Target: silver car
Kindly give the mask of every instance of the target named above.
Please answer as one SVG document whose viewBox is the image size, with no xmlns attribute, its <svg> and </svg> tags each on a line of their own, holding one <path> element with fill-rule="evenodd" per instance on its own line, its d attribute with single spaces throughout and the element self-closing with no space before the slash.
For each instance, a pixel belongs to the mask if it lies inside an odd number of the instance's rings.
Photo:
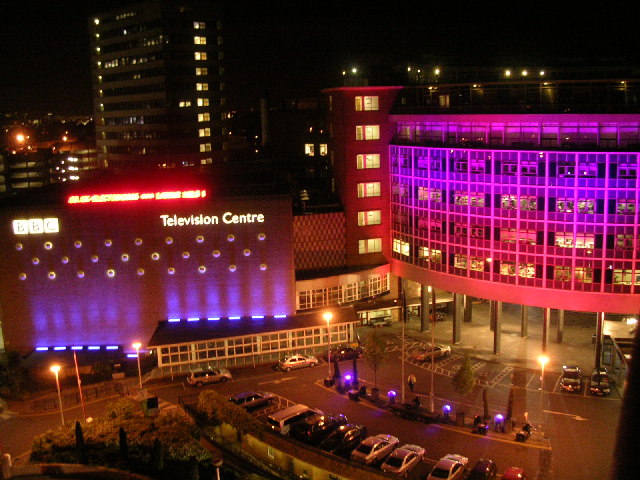
<svg viewBox="0 0 640 480">
<path fill-rule="evenodd" d="M 417 445 L 409 444 L 405 444 L 394 450 L 384 462 L 381 466 L 382 470 L 387 473 L 392 473 L 406 478 L 409 472 L 419 465 L 422 461 L 426 452 L 424 448 Z"/>
<path fill-rule="evenodd" d="M 368 465 L 383 461 L 399 444 L 399 439 L 391 435 L 385 434 L 379 434 L 377 435 L 368 437 L 359 444 L 351 453 L 351 459 Z"/>
<path fill-rule="evenodd" d="M 319 363 L 316 357 L 311 355 L 293 354 L 285 357 L 280 360 L 277 365 L 278 369 L 288 372 L 294 369 L 306 367 L 313 367 Z"/>
<path fill-rule="evenodd" d="M 201 387 L 207 384 L 220 382 L 224 383 L 232 379 L 232 375 L 228 369 L 220 368 L 211 368 L 209 369 L 202 369 L 192 370 L 186 380 L 192 386 Z"/>
</svg>

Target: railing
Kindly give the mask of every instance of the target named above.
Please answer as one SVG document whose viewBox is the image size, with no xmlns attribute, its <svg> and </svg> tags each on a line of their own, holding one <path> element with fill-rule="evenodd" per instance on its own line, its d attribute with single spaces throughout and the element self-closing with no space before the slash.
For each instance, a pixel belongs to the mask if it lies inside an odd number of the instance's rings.
<svg viewBox="0 0 640 480">
<path fill-rule="evenodd" d="M 87 387 L 83 387 L 82 392 L 84 402 L 94 399 L 103 398 L 110 396 L 127 394 L 128 387 L 120 382 L 111 381 Z M 32 401 L 32 410 L 36 412 L 41 412 L 58 409 L 59 405 L 57 396 L 38 399 Z M 74 392 L 61 395 L 62 405 L 65 408 L 81 404 L 79 391 Z"/>
</svg>

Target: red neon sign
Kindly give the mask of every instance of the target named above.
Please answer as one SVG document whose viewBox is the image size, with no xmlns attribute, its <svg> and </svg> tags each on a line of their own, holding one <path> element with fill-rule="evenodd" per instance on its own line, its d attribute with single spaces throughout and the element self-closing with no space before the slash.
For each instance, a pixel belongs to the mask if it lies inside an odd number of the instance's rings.
<svg viewBox="0 0 640 480">
<path fill-rule="evenodd" d="M 69 204 L 104 203 L 119 202 L 127 202 L 149 200 L 168 200 L 205 198 L 207 193 L 206 190 L 185 190 L 183 191 L 171 191 L 136 193 L 112 193 L 81 195 L 73 195 L 68 197 L 67 202 Z"/>
</svg>

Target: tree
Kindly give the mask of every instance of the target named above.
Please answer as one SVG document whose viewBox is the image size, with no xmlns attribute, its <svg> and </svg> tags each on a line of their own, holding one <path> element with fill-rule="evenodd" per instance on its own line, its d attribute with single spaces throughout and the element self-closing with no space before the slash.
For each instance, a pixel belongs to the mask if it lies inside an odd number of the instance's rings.
<svg viewBox="0 0 640 480">
<path fill-rule="evenodd" d="M 377 371 L 386 356 L 385 348 L 385 344 L 382 338 L 378 335 L 376 331 L 374 330 L 365 341 L 363 345 L 363 355 L 366 362 L 373 371 L 374 373 L 374 388 L 377 388 Z"/>
<path fill-rule="evenodd" d="M 472 369 L 471 361 L 469 355 L 465 354 L 462 364 L 453 378 L 452 383 L 454 390 L 461 396 L 461 400 L 467 394 L 472 391 L 475 384 L 475 375 Z"/>
</svg>

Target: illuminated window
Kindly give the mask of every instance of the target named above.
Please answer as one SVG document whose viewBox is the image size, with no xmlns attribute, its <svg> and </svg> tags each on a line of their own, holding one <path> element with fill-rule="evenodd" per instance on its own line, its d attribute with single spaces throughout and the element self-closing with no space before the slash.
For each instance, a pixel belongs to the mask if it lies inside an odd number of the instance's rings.
<svg viewBox="0 0 640 480">
<path fill-rule="evenodd" d="M 200 144 L 200 152 L 210 152 L 211 150 L 211 145 L 210 143 L 206 143 L 204 144 Z"/>
<path fill-rule="evenodd" d="M 357 169 L 376 169 L 380 168 L 380 154 L 358 154 L 357 157 Z"/>
<path fill-rule="evenodd" d="M 468 257 L 465 255 L 459 254 L 455 254 L 454 257 L 454 267 L 460 269 L 466 269 L 468 265 Z"/>
<path fill-rule="evenodd" d="M 418 200 L 423 201 L 425 201 L 429 199 L 428 194 L 429 190 L 428 187 L 424 186 L 418 186 L 417 190 L 417 194 Z"/>
<path fill-rule="evenodd" d="M 577 209 L 577 213 L 586 214 L 595 214 L 595 199 L 579 199 L 576 203 Z"/>
<path fill-rule="evenodd" d="M 205 22 L 202 22 L 194 21 L 193 25 L 194 27 L 194 29 L 205 29 L 206 27 Z"/>
<path fill-rule="evenodd" d="M 209 87 L 208 83 L 196 83 L 196 90 L 199 91 L 206 91 L 210 88 Z"/>
<path fill-rule="evenodd" d="M 394 237 L 393 241 L 392 246 L 393 251 L 402 255 L 406 256 L 410 256 L 410 243 Z"/>
<path fill-rule="evenodd" d="M 442 191 L 441 189 L 433 188 L 434 189 L 430 189 L 430 200 L 434 202 L 442 202 Z"/>
<path fill-rule="evenodd" d="M 194 52 L 194 59 L 197 61 L 206 61 L 207 59 L 207 53 L 205 52 Z"/>
<path fill-rule="evenodd" d="M 179 107 L 183 108 L 186 107 L 190 107 L 191 105 L 191 101 L 185 100 L 179 102 Z"/>
<path fill-rule="evenodd" d="M 512 262 L 504 261 L 500 263 L 500 274 L 502 275 L 511 276 L 515 276 L 516 274 L 516 266 L 515 262 Z"/>
<path fill-rule="evenodd" d="M 475 271 L 480 271 L 480 272 L 484 271 L 485 258 L 481 257 L 471 257 L 470 260 L 470 270 Z"/>
<path fill-rule="evenodd" d="M 358 212 L 358 226 L 377 225 L 381 223 L 381 210 L 374 210 L 372 211 L 362 211 Z"/>
<path fill-rule="evenodd" d="M 204 67 L 196 67 L 195 72 L 196 76 L 203 76 L 208 75 L 208 68 Z"/>
<path fill-rule="evenodd" d="M 617 200 L 616 211 L 617 214 L 631 215 L 635 214 L 636 210 L 636 204 L 635 200 L 629 200 L 626 199 L 622 200 Z"/>
<path fill-rule="evenodd" d="M 571 267 L 567 266 L 559 266 L 555 265 L 553 271 L 554 276 L 554 280 L 557 281 L 567 282 L 571 281 Z"/>
<path fill-rule="evenodd" d="M 374 111 L 379 109 L 379 96 L 355 96 L 355 111 Z"/>
<path fill-rule="evenodd" d="M 635 245 L 635 238 L 633 234 L 616 234 L 616 249 L 625 250 L 630 250 L 634 249 Z"/>
<path fill-rule="evenodd" d="M 360 125 L 356 127 L 356 140 L 380 140 L 380 132 L 379 125 Z"/>
<path fill-rule="evenodd" d="M 201 128 L 203 129 L 199 129 L 199 137 L 207 137 L 211 135 L 211 129 L 209 128 Z"/>
<path fill-rule="evenodd" d="M 556 204 L 556 212 L 561 213 L 573 213 L 574 209 L 574 203 L 573 199 L 562 198 L 558 198 Z"/>
<path fill-rule="evenodd" d="M 206 122 L 210 121 L 210 114 L 208 113 L 199 113 L 197 119 L 198 117 L 198 122 Z"/>
<path fill-rule="evenodd" d="M 194 39 L 194 44 L 199 45 L 206 45 L 207 41 L 205 36 L 195 36 Z"/>
<path fill-rule="evenodd" d="M 380 238 L 372 238 L 368 239 L 363 239 L 359 240 L 359 254 L 377 253 L 382 251 L 381 247 L 381 243 L 382 239 Z"/>
<path fill-rule="evenodd" d="M 326 144 L 320 144 L 319 147 L 319 152 L 320 156 L 327 156 L 328 152 L 328 145 Z"/>
<path fill-rule="evenodd" d="M 381 195 L 380 182 L 369 182 L 367 183 L 358 183 L 357 188 L 358 198 L 377 197 Z"/>
<path fill-rule="evenodd" d="M 314 144 L 305 144 L 304 149 L 305 155 L 310 156 L 314 156 Z"/>
<path fill-rule="evenodd" d="M 468 194 L 467 192 L 455 191 L 453 200 L 455 205 L 467 206 L 468 204 Z"/>
<path fill-rule="evenodd" d="M 485 196 L 483 193 L 479 193 L 471 192 L 469 195 L 470 203 L 472 207 L 485 207 Z"/>
<path fill-rule="evenodd" d="M 519 276 L 525 278 L 534 278 L 535 276 L 535 265 L 532 263 L 520 263 L 518 267 Z"/>
<path fill-rule="evenodd" d="M 197 105 L 200 107 L 205 106 L 209 106 L 209 98 L 205 98 L 197 98 Z"/>
<path fill-rule="evenodd" d="M 632 269 L 614 269 L 613 274 L 613 285 L 629 285 L 633 284 L 638 285 L 640 284 L 640 272 L 636 272 L 635 279 Z"/>
<path fill-rule="evenodd" d="M 588 267 L 576 267 L 574 273 L 574 278 L 577 283 L 582 283 L 589 284 L 593 283 L 593 272 L 592 268 Z"/>
</svg>

